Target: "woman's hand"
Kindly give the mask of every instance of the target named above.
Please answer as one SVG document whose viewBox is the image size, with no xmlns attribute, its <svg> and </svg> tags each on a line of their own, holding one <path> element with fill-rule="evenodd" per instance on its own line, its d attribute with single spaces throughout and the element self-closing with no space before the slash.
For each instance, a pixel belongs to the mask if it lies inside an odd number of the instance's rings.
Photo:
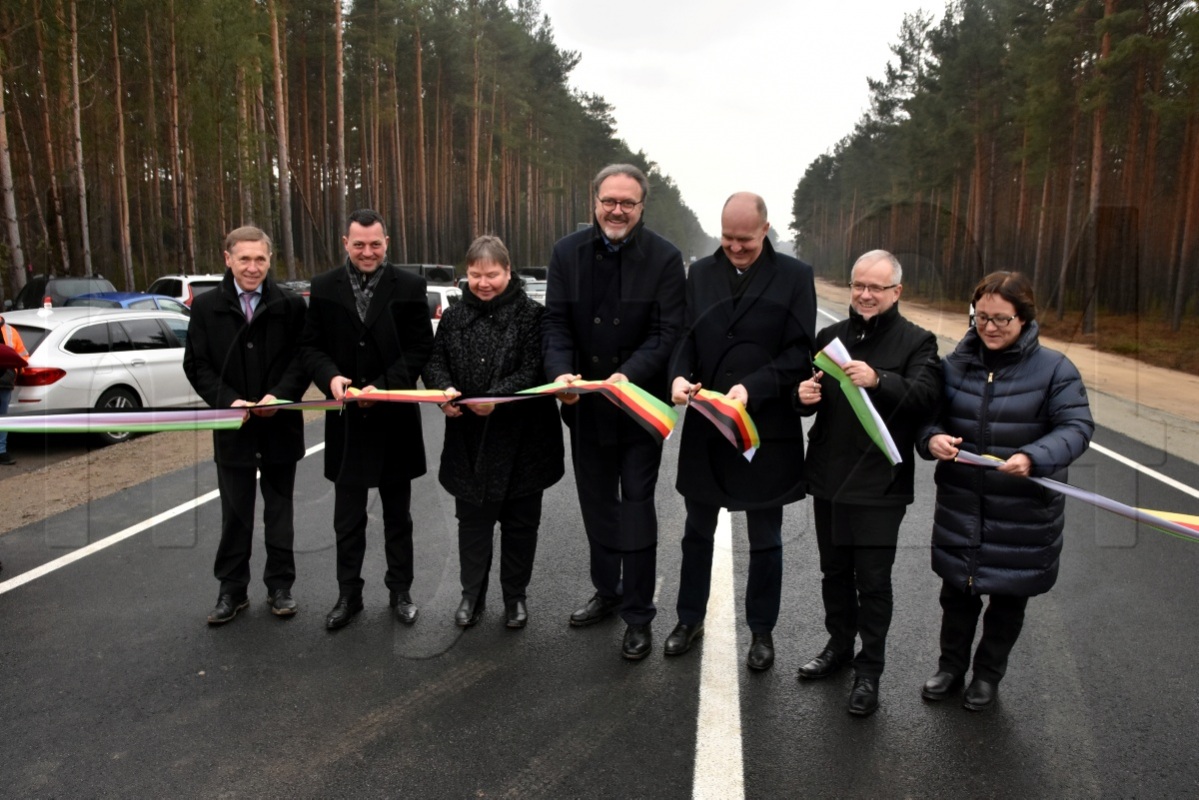
<svg viewBox="0 0 1199 800">
<path fill-rule="evenodd" d="M 958 446 L 963 442 L 961 437 L 953 437 L 947 434 L 936 434 L 930 438 L 928 446 L 930 452 L 937 460 L 950 461 L 955 459 L 958 453 Z"/>
<path fill-rule="evenodd" d="M 672 384 L 672 402 L 676 405 L 684 405 L 688 403 L 702 387 L 702 384 L 689 382 L 685 377 L 680 376 L 675 378 Z"/>
<path fill-rule="evenodd" d="M 439 406 L 447 418 L 456 418 L 462 416 L 462 411 L 460 407 L 454 404 L 453 399 L 451 399 L 439 404 Z M 445 393 L 457 398 L 461 393 L 452 386 L 445 389 Z"/>
<path fill-rule="evenodd" d="M 997 467 L 998 471 L 1009 475 L 1028 478 L 1030 474 L 1032 465 L 1028 456 L 1023 453 L 1016 453 L 1011 456 L 1001 465 Z"/>
</svg>

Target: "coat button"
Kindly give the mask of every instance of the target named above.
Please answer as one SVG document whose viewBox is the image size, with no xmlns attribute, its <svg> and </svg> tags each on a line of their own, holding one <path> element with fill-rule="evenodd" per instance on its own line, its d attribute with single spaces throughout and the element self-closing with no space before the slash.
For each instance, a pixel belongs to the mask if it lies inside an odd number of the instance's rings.
<svg viewBox="0 0 1199 800">
<path fill-rule="evenodd" d="M 620 323 L 620 319 L 618 318 L 614 318 L 612 324 L 617 327 Z"/>
<path fill-rule="evenodd" d="M 599 361 L 599 357 L 597 356 L 592 356 L 591 360 L 593 364 L 594 363 L 598 363 Z"/>
<path fill-rule="evenodd" d="M 725 375 L 731 377 L 733 374 L 732 370 L 726 370 Z"/>
<path fill-rule="evenodd" d="M 602 323 L 602 319 L 598 316 L 594 318 L 593 322 L 598 325 Z"/>
<path fill-rule="evenodd" d="M 619 358 L 617 357 L 612 357 L 611 359 L 611 363 L 614 364 L 618 364 L 619 362 Z"/>
<path fill-rule="evenodd" d="M 596 256 L 596 260 L 598 261 L 602 261 L 603 259 L 603 254 L 601 253 L 597 253 Z"/>
<path fill-rule="evenodd" d="M 366 345 L 365 341 L 361 341 L 358 343 L 359 347 L 365 347 Z"/>
<path fill-rule="evenodd" d="M 249 349 L 253 349 L 255 343 L 251 342 L 247 342 L 246 346 L 248 350 Z"/>
<path fill-rule="evenodd" d="M 730 330 L 727 334 L 727 338 L 732 339 L 734 338 L 734 332 Z"/>
</svg>

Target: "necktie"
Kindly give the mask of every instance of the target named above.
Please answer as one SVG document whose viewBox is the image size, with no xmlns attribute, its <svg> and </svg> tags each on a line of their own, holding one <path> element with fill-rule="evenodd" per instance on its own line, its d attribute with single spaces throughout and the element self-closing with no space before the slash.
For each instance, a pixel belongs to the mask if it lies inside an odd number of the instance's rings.
<svg viewBox="0 0 1199 800">
<path fill-rule="evenodd" d="M 240 294 L 245 316 L 247 322 L 251 322 L 254 312 L 252 301 L 252 293 L 247 292 Z"/>
</svg>

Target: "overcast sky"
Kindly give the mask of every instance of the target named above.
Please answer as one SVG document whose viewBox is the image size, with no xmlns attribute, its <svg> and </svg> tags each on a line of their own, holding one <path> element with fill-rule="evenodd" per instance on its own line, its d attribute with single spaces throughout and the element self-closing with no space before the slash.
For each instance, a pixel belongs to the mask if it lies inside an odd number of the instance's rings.
<svg viewBox="0 0 1199 800">
<path fill-rule="evenodd" d="M 644 150 L 676 183 L 708 234 L 719 235 L 720 209 L 728 195 L 741 189 L 763 195 L 780 238 L 789 239 L 792 195 L 807 166 L 849 132 L 868 106 L 867 77 L 881 77 L 905 14 L 923 7 L 915 0 L 851 0 L 839 4 L 812 0 L 638 0 L 634 2 L 600 3 L 577 0 L 542 0 L 542 11 L 550 17 L 558 47 L 579 52 L 583 57 L 571 76 L 574 87 L 602 96 L 613 106 L 619 134 L 634 151 Z M 939 13 L 940 3 L 924 3 L 923 8 Z M 646 223 L 653 227 L 652 197 Z"/>
</svg>

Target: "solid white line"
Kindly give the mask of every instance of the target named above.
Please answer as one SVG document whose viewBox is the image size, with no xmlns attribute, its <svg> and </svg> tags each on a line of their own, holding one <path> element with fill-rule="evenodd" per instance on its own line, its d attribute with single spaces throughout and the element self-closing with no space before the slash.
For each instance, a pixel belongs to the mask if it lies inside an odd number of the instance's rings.
<svg viewBox="0 0 1199 800">
<path fill-rule="evenodd" d="M 715 536 L 710 597 L 704 627 L 693 795 L 695 799 L 744 800 L 744 788 L 739 681 L 740 672 L 737 651 L 731 516 L 727 509 L 721 509 Z"/>
<path fill-rule="evenodd" d="M 1193 497 L 1199 500 L 1199 489 L 1191 487 L 1128 458 L 1112 450 L 1092 442 L 1090 448 L 1149 477 L 1153 478 L 1175 489 Z"/>
<path fill-rule="evenodd" d="M 0 583 L 0 596 L 32 581 L 44 576 L 156 526 L 161 523 L 190 511 L 219 497 L 219 491 L 213 490 L 125 529 L 38 567 L 20 574 Z M 325 449 L 322 442 L 306 450 L 305 457 Z"/>
</svg>

